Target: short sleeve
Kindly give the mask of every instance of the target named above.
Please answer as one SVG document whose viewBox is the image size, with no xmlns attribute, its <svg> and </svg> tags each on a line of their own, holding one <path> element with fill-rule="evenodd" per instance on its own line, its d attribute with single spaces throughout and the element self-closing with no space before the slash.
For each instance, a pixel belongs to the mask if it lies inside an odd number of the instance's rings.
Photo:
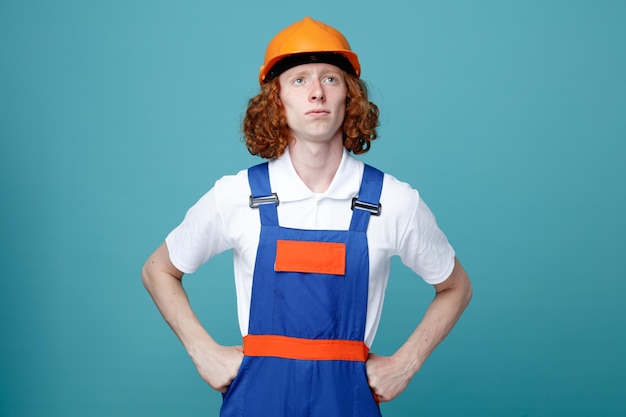
<svg viewBox="0 0 626 417">
<path fill-rule="evenodd" d="M 228 243 L 224 236 L 224 223 L 216 204 L 216 191 L 215 186 L 197 201 L 187 212 L 182 222 L 167 235 L 166 241 L 171 261 L 179 270 L 185 273 L 193 273 L 211 257 L 228 249 Z"/>
<path fill-rule="evenodd" d="M 434 214 L 416 192 L 416 202 L 413 214 L 410 219 L 409 224 L 401 240 L 400 255 L 402 262 L 430 284 L 436 284 L 444 281 L 451 273 L 454 267 L 454 261 L 455 253 L 446 236 L 438 226 Z"/>
</svg>

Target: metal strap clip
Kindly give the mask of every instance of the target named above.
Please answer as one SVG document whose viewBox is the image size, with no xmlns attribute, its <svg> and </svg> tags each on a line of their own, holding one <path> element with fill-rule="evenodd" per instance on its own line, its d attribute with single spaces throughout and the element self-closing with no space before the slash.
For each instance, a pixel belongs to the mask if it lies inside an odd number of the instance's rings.
<svg viewBox="0 0 626 417">
<path fill-rule="evenodd" d="M 272 193 L 272 194 L 268 196 L 254 197 L 251 195 L 249 199 L 249 206 L 252 208 L 257 208 L 261 205 L 266 204 L 273 204 L 277 205 L 279 204 L 279 200 L 276 193 Z"/>
<path fill-rule="evenodd" d="M 370 212 L 372 215 L 379 216 L 381 212 L 382 207 L 380 203 L 376 204 L 367 203 L 367 202 L 358 201 L 357 197 L 353 197 L 352 202 L 351 209 L 354 210 L 354 209 L 358 209 Z"/>
</svg>

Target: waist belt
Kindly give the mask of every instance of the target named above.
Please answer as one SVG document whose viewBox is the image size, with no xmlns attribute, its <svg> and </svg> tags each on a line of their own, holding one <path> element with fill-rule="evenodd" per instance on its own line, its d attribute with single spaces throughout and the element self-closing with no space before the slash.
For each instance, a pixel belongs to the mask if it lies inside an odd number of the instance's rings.
<svg viewBox="0 0 626 417">
<path fill-rule="evenodd" d="M 292 359 L 309 360 L 336 360 L 364 362 L 367 360 L 369 349 L 364 342 L 351 340 L 319 339 L 310 339 L 273 335 L 249 335 L 243 336 L 243 344 L 244 354 L 248 356 L 268 356 Z"/>
</svg>

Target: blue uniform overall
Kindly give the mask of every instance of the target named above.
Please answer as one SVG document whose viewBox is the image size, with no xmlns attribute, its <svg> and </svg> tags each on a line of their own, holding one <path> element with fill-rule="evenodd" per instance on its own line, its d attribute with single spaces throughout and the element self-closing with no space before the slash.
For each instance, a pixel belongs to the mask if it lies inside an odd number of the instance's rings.
<svg viewBox="0 0 626 417">
<path fill-rule="evenodd" d="M 384 174 L 366 164 L 358 197 L 352 200 L 353 213 L 349 230 L 304 230 L 279 227 L 277 212 L 278 197 L 271 192 L 267 163 L 251 167 L 248 172 L 251 191 L 250 206 L 259 209 L 261 229 L 253 281 L 248 335 L 244 337 L 244 358 L 237 376 L 225 394 L 220 417 L 381 417 L 378 404 L 368 385 L 365 367 L 368 351 L 364 338 L 368 296 L 369 262 L 366 232 L 370 216 L 380 214 L 379 201 Z"/>
</svg>

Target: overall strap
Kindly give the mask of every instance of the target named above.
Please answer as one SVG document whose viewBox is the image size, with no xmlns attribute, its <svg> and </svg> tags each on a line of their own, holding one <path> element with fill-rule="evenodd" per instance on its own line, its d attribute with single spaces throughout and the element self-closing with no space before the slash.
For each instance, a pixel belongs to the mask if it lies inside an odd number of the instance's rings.
<svg viewBox="0 0 626 417">
<path fill-rule="evenodd" d="M 248 169 L 248 179 L 251 190 L 250 200 L 249 204 L 251 208 L 258 208 L 260 212 L 261 225 L 265 226 L 278 226 L 278 219 L 276 207 L 279 203 L 278 197 L 276 193 L 272 193 L 269 178 L 268 163 L 266 162 L 254 166 Z"/>
<path fill-rule="evenodd" d="M 365 164 L 362 180 L 358 196 L 352 199 L 352 207 L 353 213 L 350 226 L 350 231 L 366 232 L 371 214 L 379 216 L 381 212 L 380 195 L 381 195 L 384 173 L 381 171 L 369 165 Z"/>
</svg>

